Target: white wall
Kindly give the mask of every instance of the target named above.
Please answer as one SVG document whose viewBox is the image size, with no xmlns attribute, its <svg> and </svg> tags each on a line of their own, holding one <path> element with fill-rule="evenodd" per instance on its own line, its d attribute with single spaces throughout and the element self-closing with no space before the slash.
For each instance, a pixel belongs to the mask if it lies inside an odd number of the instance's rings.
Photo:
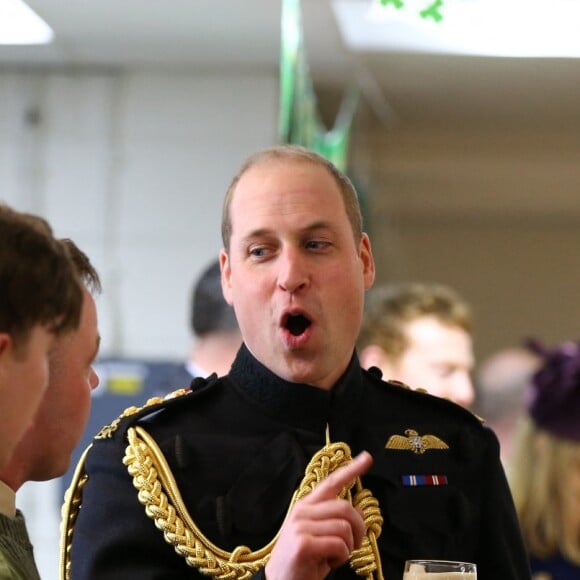
<svg viewBox="0 0 580 580">
<path fill-rule="evenodd" d="M 221 204 L 228 183 L 245 157 L 258 148 L 273 144 L 276 140 L 278 84 L 277 75 L 214 75 L 140 74 L 25 73 L 0 75 L 0 197 L 16 208 L 47 216 L 57 235 L 72 237 L 97 265 L 105 290 L 99 302 L 103 354 L 182 358 L 189 342 L 187 323 L 189 290 L 195 276 L 221 248 L 220 233 Z"/>
<path fill-rule="evenodd" d="M 190 341 L 187 322 L 191 282 L 221 247 L 220 229 L 222 196 L 239 165 L 253 151 L 276 142 L 278 75 L 221 75 L 45 73 L 0 73 L 0 197 L 15 208 L 46 216 L 59 236 L 72 238 L 88 254 L 101 275 L 105 293 L 98 299 L 102 353 L 152 358 L 167 357 L 179 359 L 185 356 Z M 16 503 L 25 511 L 42 579 L 57 580 L 59 511 L 61 502 L 59 482 L 24 485 Z"/>
<path fill-rule="evenodd" d="M 352 147 L 372 184 L 368 187 L 369 224 L 377 268 L 377 284 L 417 280 L 448 284 L 460 292 L 473 308 L 476 363 L 497 350 L 521 344 L 526 337 L 535 336 L 550 345 L 580 338 L 580 310 L 577 305 L 580 283 L 580 167 L 577 160 L 580 152 L 580 135 L 552 128 L 506 125 L 496 120 L 481 119 L 481 123 L 441 129 L 436 127 L 415 128 L 402 123 L 391 135 L 372 123 L 357 133 Z"/>
</svg>

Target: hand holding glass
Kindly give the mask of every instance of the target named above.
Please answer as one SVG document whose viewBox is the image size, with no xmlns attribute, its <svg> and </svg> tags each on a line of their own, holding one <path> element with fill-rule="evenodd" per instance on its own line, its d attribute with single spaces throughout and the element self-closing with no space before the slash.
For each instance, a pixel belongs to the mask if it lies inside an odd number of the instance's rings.
<svg viewBox="0 0 580 580">
<path fill-rule="evenodd" d="M 472 563 L 433 560 L 408 560 L 405 564 L 405 568 L 403 580 L 477 580 L 476 565 Z"/>
</svg>

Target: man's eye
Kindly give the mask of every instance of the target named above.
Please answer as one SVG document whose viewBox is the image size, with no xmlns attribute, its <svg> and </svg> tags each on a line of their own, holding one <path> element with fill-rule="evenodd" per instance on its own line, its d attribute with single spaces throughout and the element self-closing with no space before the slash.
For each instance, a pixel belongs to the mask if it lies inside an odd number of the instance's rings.
<svg viewBox="0 0 580 580">
<path fill-rule="evenodd" d="M 455 372 L 455 368 L 453 366 L 443 365 L 438 365 L 440 366 L 436 367 L 436 371 L 438 372 L 439 376 L 445 378 L 450 376 Z"/>
<path fill-rule="evenodd" d="M 263 247 L 254 247 L 249 250 L 249 254 L 254 257 L 262 257 L 266 255 L 267 253 L 267 249 Z"/>
<path fill-rule="evenodd" d="M 329 242 L 318 240 L 311 240 L 306 243 L 306 247 L 309 249 L 320 250 L 325 248 L 329 246 Z"/>
</svg>

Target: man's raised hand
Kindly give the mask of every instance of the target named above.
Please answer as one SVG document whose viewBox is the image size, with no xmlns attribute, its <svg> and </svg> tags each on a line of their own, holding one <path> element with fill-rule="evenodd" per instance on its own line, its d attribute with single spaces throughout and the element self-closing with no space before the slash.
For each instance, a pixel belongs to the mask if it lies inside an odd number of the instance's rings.
<svg viewBox="0 0 580 580">
<path fill-rule="evenodd" d="M 356 478 L 364 474 L 372 465 L 372 457 L 368 452 L 362 452 L 349 463 L 335 470 L 310 493 L 296 502 L 282 528 L 265 570 L 267 580 L 321 580 L 333 569 L 339 567 L 347 561 L 352 550 L 359 547 L 366 530 L 361 513 L 346 500 L 337 497 L 344 487 L 352 485 Z"/>
</svg>

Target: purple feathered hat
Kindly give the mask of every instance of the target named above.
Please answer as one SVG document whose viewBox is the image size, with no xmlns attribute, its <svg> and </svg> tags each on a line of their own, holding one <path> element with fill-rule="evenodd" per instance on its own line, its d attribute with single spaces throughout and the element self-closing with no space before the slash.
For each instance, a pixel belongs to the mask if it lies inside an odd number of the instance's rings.
<svg viewBox="0 0 580 580">
<path fill-rule="evenodd" d="M 529 349 L 541 357 L 543 361 L 538 371 L 533 375 L 528 404 L 528 412 L 538 427 L 562 438 L 580 441 L 580 341 L 562 343 L 551 350 L 537 340 L 531 338 L 526 344 Z"/>
</svg>

